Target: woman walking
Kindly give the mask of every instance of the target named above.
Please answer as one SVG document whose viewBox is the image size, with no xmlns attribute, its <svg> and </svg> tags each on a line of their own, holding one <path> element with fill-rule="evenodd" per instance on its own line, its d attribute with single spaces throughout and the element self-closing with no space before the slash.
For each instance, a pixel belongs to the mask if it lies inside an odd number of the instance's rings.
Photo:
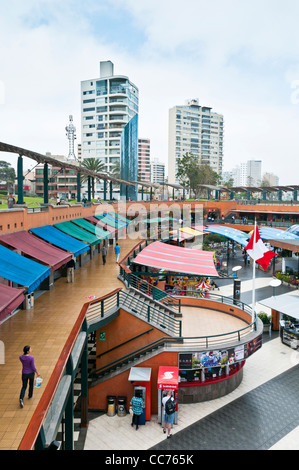
<svg viewBox="0 0 299 470">
<path fill-rule="evenodd" d="M 29 380 L 29 386 L 28 399 L 31 399 L 33 395 L 33 391 L 35 372 L 39 378 L 39 375 L 34 364 L 34 358 L 31 354 L 31 347 L 26 345 L 23 349 L 23 354 L 19 358 L 22 364 L 22 386 L 20 394 L 19 402 L 22 409 L 24 405 L 23 401 Z"/>
</svg>

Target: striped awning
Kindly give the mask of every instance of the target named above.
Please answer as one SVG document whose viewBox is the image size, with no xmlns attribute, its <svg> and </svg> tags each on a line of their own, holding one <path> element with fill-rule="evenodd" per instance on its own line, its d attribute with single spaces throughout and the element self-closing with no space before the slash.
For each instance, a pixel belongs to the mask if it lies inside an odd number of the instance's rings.
<svg viewBox="0 0 299 470">
<path fill-rule="evenodd" d="M 171 272 L 176 272 L 184 274 L 189 274 L 203 276 L 211 276 L 219 277 L 214 262 L 214 252 L 210 252 L 199 250 L 180 247 L 164 243 L 157 241 L 147 246 L 134 258 L 133 263 L 160 269 Z"/>
</svg>

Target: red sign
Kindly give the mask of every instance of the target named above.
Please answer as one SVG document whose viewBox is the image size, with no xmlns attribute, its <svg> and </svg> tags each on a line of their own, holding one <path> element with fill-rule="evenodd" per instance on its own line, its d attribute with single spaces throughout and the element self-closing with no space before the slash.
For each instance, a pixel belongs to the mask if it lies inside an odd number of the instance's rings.
<svg viewBox="0 0 299 470">
<path fill-rule="evenodd" d="M 179 373 L 179 368 L 177 367 L 165 366 L 160 366 L 159 369 L 158 374 L 158 378 L 157 383 L 158 389 L 177 389 L 178 387 Z"/>
</svg>

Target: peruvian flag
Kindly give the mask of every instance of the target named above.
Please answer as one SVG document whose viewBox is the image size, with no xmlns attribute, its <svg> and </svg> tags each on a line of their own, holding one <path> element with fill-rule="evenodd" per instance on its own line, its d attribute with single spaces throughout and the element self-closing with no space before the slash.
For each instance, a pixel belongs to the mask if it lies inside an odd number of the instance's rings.
<svg viewBox="0 0 299 470">
<path fill-rule="evenodd" d="M 272 258 L 277 255 L 266 247 L 260 237 L 259 231 L 257 226 L 256 226 L 248 244 L 245 249 L 252 259 L 258 263 L 265 271 L 269 265 Z"/>
</svg>

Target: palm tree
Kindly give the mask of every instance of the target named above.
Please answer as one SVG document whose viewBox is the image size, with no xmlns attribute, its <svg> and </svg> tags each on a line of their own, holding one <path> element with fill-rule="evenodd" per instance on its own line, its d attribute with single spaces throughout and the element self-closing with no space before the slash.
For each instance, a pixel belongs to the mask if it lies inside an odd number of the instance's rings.
<svg viewBox="0 0 299 470">
<path fill-rule="evenodd" d="M 103 173 L 105 169 L 105 165 L 103 162 L 96 158 L 87 158 L 83 160 L 82 165 L 82 166 L 90 171 L 97 173 Z M 99 180 L 99 178 L 95 177 L 91 177 L 91 183 L 92 197 L 94 200 L 95 196 L 95 180 Z M 86 182 L 88 179 L 88 175 L 82 175 L 82 182 Z"/>
<path fill-rule="evenodd" d="M 121 168 L 120 167 L 120 161 L 117 161 L 117 162 L 113 164 L 112 171 L 111 173 L 114 177 L 119 179 L 120 177 Z"/>
</svg>

